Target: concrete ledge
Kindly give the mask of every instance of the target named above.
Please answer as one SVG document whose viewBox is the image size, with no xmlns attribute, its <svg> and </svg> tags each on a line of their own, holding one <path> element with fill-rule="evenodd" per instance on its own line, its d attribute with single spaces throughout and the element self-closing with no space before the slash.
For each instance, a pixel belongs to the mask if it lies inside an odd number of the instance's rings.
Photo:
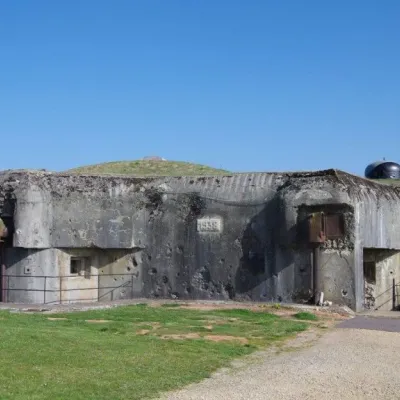
<svg viewBox="0 0 400 400">
<path fill-rule="evenodd" d="M 226 301 L 217 301 L 201 300 L 185 301 L 162 299 L 144 299 L 135 299 L 121 300 L 109 302 L 89 303 L 78 303 L 50 305 L 36 304 L 0 303 L 0 310 L 8 310 L 14 312 L 36 312 L 49 313 L 92 310 L 101 309 L 107 309 L 120 306 L 146 304 L 155 306 L 165 304 L 198 305 L 219 306 L 222 308 L 247 308 L 251 309 L 258 308 L 273 308 L 277 310 L 282 309 L 290 309 L 302 311 L 334 313 L 346 316 L 352 316 L 356 314 L 346 306 L 339 306 L 323 307 L 312 305 L 307 305 L 291 303 L 286 303 L 248 302 Z"/>
<path fill-rule="evenodd" d="M 365 311 L 357 313 L 357 315 L 366 317 L 371 318 L 385 318 L 396 319 L 400 319 L 400 311 L 384 311 L 376 310 L 372 311 L 368 310 L 369 311 Z"/>
</svg>

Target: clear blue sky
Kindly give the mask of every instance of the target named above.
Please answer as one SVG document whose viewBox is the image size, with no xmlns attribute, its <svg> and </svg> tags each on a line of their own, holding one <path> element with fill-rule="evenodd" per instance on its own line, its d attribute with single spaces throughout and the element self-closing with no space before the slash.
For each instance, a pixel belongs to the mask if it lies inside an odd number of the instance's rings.
<svg viewBox="0 0 400 400">
<path fill-rule="evenodd" d="M 333 167 L 361 174 L 367 163 L 383 157 L 400 162 L 400 0 L 303 0 L 117 0 L 0 0 L 0 121 L 1 147 L 0 168 L 43 168 L 58 170 L 106 161 L 137 159 L 147 155 L 159 155 L 171 160 L 186 160 L 234 170 L 270 171 L 322 169 Z"/>
</svg>

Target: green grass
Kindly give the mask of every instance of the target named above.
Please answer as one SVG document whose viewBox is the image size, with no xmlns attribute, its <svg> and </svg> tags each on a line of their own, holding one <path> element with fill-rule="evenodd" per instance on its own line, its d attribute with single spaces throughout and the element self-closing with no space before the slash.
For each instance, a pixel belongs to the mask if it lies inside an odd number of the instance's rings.
<svg viewBox="0 0 400 400">
<path fill-rule="evenodd" d="M 295 318 L 301 320 L 305 320 L 314 321 L 318 320 L 317 316 L 311 313 L 307 312 L 299 312 L 294 315 Z"/>
<path fill-rule="evenodd" d="M 306 322 L 288 320 L 268 313 L 238 310 L 202 311 L 173 308 L 154 308 L 142 305 L 121 307 L 111 309 L 48 315 L 11 313 L 4 311 L 0 313 L 0 399 L 26 399 L 32 400 L 59 399 L 78 400 L 127 399 L 142 399 L 151 398 L 164 391 L 175 389 L 207 377 L 218 368 L 228 364 L 233 359 L 250 353 L 255 350 L 304 330 L 309 326 Z M 247 344 L 236 341 L 213 342 L 203 337 L 216 334 L 247 338 Z M 199 339 L 174 340 L 161 338 L 166 335 L 192 333 L 200 335 Z M 85 321 L 94 319 L 108 321 L 100 323 L 90 323 Z M 51 320 L 47 318 L 67 318 L 64 320 Z M 139 334 L 141 330 L 146 330 L 148 334 Z"/>
<path fill-rule="evenodd" d="M 80 167 L 67 171 L 68 173 L 89 174 L 117 174 L 143 176 L 182 176 L 205 175 L 219 175 L 229 173 L 227 171 L 202 165 L 184 162 L 172 161 L 148 160 L 138 160 L 136 161 L 127 161 L 111 162 L 94 165 Z"/>
<path fill-rule="evenodd" d="M 400 179 L 370 179 L 371 182 L 382 184 L 391 186 L 398 187 L 400 186 Z"/>
<path fill-rule="evenodd" d="M 374 179 L 373 182 L 378 183 L 380 183 L 384 185 L 395 186 L 400 186 L 400 179 Z"/>
</svg>

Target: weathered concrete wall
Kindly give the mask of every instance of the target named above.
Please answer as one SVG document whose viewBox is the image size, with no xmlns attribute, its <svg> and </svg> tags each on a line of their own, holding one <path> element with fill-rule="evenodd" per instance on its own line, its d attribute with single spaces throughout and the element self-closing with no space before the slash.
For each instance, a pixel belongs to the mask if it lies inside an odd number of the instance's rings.
<svg viewBox="0 0 400 400">
<path fill-rule="evenodd" d="M 99 279 L 98 283 L 99 287 L 98 295 L 99 301 L 108 301 L 141 297 L 143 294 L 143 282 L 142 263 L 141 259 L 142 255 L 142 251 L 138 248 L 130 250 L 97 250 Z"/>
<path fill-rule="evenodd" d="M 356 299 L 356 294 L 354 284 L 354 269 L 353 267 L 354 253 L 349 250 L 338 251 L 337 249 L 328 248 L 321 251 L 321 271 L 320 275 L 321 285 L 320 283 L 321 290 L 324 294 L 324 299 L 331 301 L 336 304 L 343 304 L 355 309 Z"/>
<path fill-rule="evenodd" d="M 57 249 L 57 267 L 60 277 L 60 284 L 61 288 L 60 292 L 61 304 L 76 302 L 92 302 L 98 300 L 98 259 L 94 250 L 92 249 Z M 73 257 L 83 259 L 87 272 L 75 275 L 71 274 L 71 258 Z"/>
<path fill-rule="evenodd" d="M 389 251 L 388 254 L 382 254 L 378 260 L 377 267 L 377 286 L 376 308 L 383 310 L 391 310 L 397 307 L 399 302 L 399 292 L 400 276 L 400 253 L 398 252 Z"/>
<path fill-rule="evenodd" d="M 210 299 L 236 299 L 282 301 L 302 301 L 311 296 L 312 249 L 303 229 L 306 213 L 335 209 L 346 215 L 346 237 L 341 241 L 324 243 L 322 250 L 321 286 L 327 299 L 361 309 L 364 297 L 362 261 L 362 247 L 400 248 L 400 231 L 395 228 L 400 224 L 399 193 L 392 188 L 386 188 L 334 170 L 315 173 L 283 174 L 242 174 L 218 177 L 151 178 L 74 176 L 43 173 L 8 173 L 0 177 L 0 192 L 10 194 L 15 200 L 14 221 L 15 225 L 14 244 L 21 249 L 10 249 L 11 260 L 8 264 L 8 271 L 22 271 L 25 265 L 35 266 L 41 264 L 40 274 L 57 275 L 61 260 L 67 263 L 67 255 L 80 249 L 90 251 L 93 256 L 93 267 L 100 271 L 98 281 L 100 299 L 106 300 L 135 296 Z M 132 272 L 133 276 L 110 277 L 106 274 Z M 24 295 L 23 301 L 39 300 L 39 296 Z M 112 285 L 121 286 L 118 290 L 105 289 Z M 37 254 L 25 260 L 28 254 Z"/>
<path fill-rule="evenodd" d="M 7 275 L 5 285 L 8 289 L 6 301 L 10 302 L 55 304 L 62 303 L 106 301 L 139 297 L 143 295 L 142 264 L 140 258 L 140 252 L 129 250 L 75 249 L 46 249 L 42 250 L 17 248 L 9 248 L 6 252 Z M 89 264 L 89 275 L 70 275 L 71 257 L 86 258 Z"/>
<path fill-rule="evenodd" d="M 398 251 L 375 249 L 364 249 L 364 261 L 369 261 L 375 263 L 375 282 L 365 282 L 365 287 L 368 292 L 369 302 L 373 309 L 391 311 L 399 305 L 399 295 L 400 289 L 398 285 L 400 284 L 400 252 Z"/>
<path fill-rule="evenodd" d="M 279 211 L 273 199 L 264 200 L 255 204 L 242 202 L 238 204 L 228 203 L 223 199 L 216 200 L 196 195 L 177 194 L 169 196 L 160 207 L 158 217 L 153 219 L 149 214 L 143 269 L 149 273 L 144 274 L 144 291 L 145 296 L 184 298 L 220 299 L 239 298 L 260 300 L 277 296 L 285 297 L 286 284 L 280 285 L 285 290 L 279 290 L 279 280 L 283 279 L 282 270 L 291 267 L 291 260 L 282 260 L 278 267 L 275 257 L 275 245 L 273 238 L 279 216 Z M 221 228 L 210 229 L 200 226 L 208 222 L 218 222 Z M 275 291 L 268 290 L 272 286 Z"/>
<path fill-rule="evenodd" d="M 59 280 L 50 277 L 59 274 L 57 270 L 57 249 L 40 249 L 8 248 L 5 253 L 6 276 L 5 287 L 8 288 L 6 301 L 17 303 L 58 303 L 59 299 Z M 45 288 L 51 292 L 44 293 Z"/>
<path fill-rule="evenodd" d="M 397 191 L 387 191 L 387 188 L 382 194 L 381 191 L 380 185 L 375 191 L 371 188 L 359 188 L 358 195 L 354 200 L 354 204 L 356 208 L 360 239 L 362 247 L 367 248 L 396 249 L 400 249 L 400 197 Z"/>
<path fill-rule="evenodd" d="M 387 249 L 391 250 L 400 249 L 400 188 L 384 185 L 344 173 L 338 171 L 338 177 L 345 186 L 352 200 L 355 221 L 354 230 L 354 284 L 356 295 L 356 304 L 354 308 L 360 312 L 364 307 L 364 285 L 363 262 L 363 251 L 365 248 L 374 249 Z"/>
<path fill-rule="evenodd" d="M 64 249 L 58 251 L 58 267 L 61 272 L 61 303 L 82 302 L 107 301 L 138 297 L 141 295 L 142 283 L 142 279 L 140 271 L 140 261 L 139 256 L 130 250 L 126 250 L 110 249 L 106 250 L 98 249 Z M 89 273 L 78 276 L 71 275 L 70 267 L 71 263 L 71 257 L 80 258 L 85 258 L 90 270 Z"/>
<path fill-rule="evenodd" d="M 41 249 L 52 247 L 51 235 L 53 218 L 52 213 L 53 200 L 51 194 L 48 190 L 37 185 L 31 184 L 20 188 L 18 195 L 17 206 L 14 215 L 14 221 L 16 228 L 14 235 L 14 246 L 19 247 Z"/>
<path fill-rule="evenodd" d="M 309 264 L 309 255 L 296 253 L 287 237 L 293 234 L 294 227 L 286 224 L 287 206 L 279 193 L 287 178 L 281 174 L 244 174 L 230 177 L 223 177 L 167 179 L 163 181 L 163 193 L 153 210 L 146 214 L 141 231 L 147 232 L 142 240 L 147 256 L 143 258 L 144 280 L 144 294 L 148 296 L 181 298 L 265 300 L 276 301 L 288 301 L 309 296 L 310 283 Z M 221 228 L 207 228 L 206 221 Z"/>
<path fill-rule="evenodd" d="M 354 284 L 354 259 L 355 225 L 352 200 L 345 186 L 332 175 L 318 177 L 300 176 L 291 179 L 289 184 L 280 193 L 286 208 L 285 217 L 286 227 L 280 235 L 285 238 L 287 245 L 295 248 L 298 255 L 303 254 L 302 259 L 308 261 L 304 264 L 303 273 L 307 274 L 309 282 L 311 282 L 312 249 L 313 245 L 308 242 L 308 234 L 306 221 L 309 214 L 316 212 L 338 212 L 344 214 L 344 225 L 345 237 L 339 240 L 328 240 L 320 247 L 319 286 L 324 293 L 324 298 L 337 304 L 343 304 L 355 309 L 357 296 Z M 297 277 L 302 272 L 298 270 Z M 298 265 L 302 264 L 297 261 Z"/>
</svg>

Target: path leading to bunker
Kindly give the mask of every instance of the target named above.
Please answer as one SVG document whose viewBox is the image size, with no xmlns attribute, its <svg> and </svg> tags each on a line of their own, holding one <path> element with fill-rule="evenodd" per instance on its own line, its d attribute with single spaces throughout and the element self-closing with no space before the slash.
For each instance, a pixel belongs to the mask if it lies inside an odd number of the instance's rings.
<svg viewBox="0 0 400 400">
<path fill-rule="evenodd" d="M 174 400 L 232 400 L 263 399 L 298 400 L 365 399 L 399 399 L 400 387 L 400 333 L 391 328 L 395 325 L 392 320 L 376 320 L 362 317 L 357 317 L 352 321 L 346 321 L 316 340 L 314 345 L 294 351 L 287 351 L 280 354 L 272 354 L 270 350 L 257 355 L 252 364 L 217 373 L 209 379 L 174 393 L 168 394 L 161 399 Z"/>
</svg>

